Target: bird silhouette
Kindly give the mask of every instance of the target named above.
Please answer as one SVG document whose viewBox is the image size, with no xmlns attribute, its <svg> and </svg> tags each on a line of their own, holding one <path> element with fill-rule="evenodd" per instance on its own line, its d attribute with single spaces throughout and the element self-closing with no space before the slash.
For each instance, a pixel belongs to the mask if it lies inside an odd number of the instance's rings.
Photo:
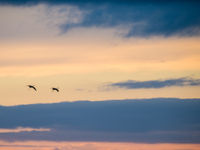
<svg viewBox="0 0 200 150">
<path fill-rule="evenodd" d="M 36 91 L 38 90 L 34 87 L 36 86 L 31 85 L 27 85 L 28 87 L 34 89 Z"/>
<path fill-rule="evenodd" d="M 58 88 L 54 88 L 53 86 L 52 91 L 56 91 L 59 92 L 59 89 Z"/>
</svg>

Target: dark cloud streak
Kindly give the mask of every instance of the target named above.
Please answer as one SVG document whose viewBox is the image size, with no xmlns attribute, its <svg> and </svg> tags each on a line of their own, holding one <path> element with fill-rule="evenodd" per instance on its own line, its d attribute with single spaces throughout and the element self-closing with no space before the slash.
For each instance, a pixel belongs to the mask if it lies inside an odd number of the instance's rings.
<svg viewBox="0 0 200 150">
<path fill-rule="evenodd" d="M 137 89 L 146 88 L 146 89 L 153 88 L 157 88 L 155 89 L 161 88 L 175 86 L 182 86 L 180 87 L 187 86 L 199 86 L 200 84 L 200 79 L 181 78 L 177 78 L 177 79 L 158 80 L 141 81 L 130 80 L 121 82 L 113 83 L 107 85 L 107 87 L 115 87 L 129 89 Z"/>
</svg>

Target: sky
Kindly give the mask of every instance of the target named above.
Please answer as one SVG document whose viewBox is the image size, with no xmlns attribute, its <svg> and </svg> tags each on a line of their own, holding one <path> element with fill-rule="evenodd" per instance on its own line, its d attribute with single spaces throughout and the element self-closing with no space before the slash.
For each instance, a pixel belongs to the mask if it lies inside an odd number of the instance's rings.
<svg viewBox="0 0 200 150">
<path fill-rule="evenodd" d="M 37 0 L 33 1 L 23 0 L 0 0 L 0 7 L 0 119 L 0 149 L 25 148 L 35 149 L 34 144 L 37 140 L 40 149 L 51 149 L 55 150 L 66 149 L 103 149 L 103 145 L 109 149 L 118 149 L 111 142 L 116 142 L 125 149 L 135 146 L 139 149 L 162 149 L 169 143 L 170 149 L 183 150 L 183 144 L 187 145 L 188 149 L 195 150 L 199 148 L 200 139 L 199 116 L 200 98 L 200 9 L 199 11 L 200 2 L 196 0 L 113 0 Z M 26 85 L 34 85 L 38 91 L 31 89 Z M 51 91 L 52 87 L 59 88 L 59 92 Z M 37 118 L 40 113 L 45 115 Z M 52 142 L 52 147 L 46 146 Z M 27 143 L 20 143 L 23 139 Z M 55 120 L 50 120 L 52 115 Z M 63 110 L 69 108 L 69 112 Z M 158 122 L 155 118 L 160 118 Z M 55 136 L 59 138 L 57 142 Z M 70 119 L 69 123 L 66 119 Z"/>
</svg>

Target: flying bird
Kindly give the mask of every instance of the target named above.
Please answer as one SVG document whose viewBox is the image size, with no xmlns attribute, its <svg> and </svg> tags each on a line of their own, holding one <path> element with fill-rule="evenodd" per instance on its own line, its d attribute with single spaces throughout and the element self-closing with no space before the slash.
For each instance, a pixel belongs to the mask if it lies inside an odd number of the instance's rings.
<svg viewBox="0 0 200 150">
<path fill-rule="evenodd" d="M 36 86 L 31 85 L 27 85 L 28 87 L 34 89 L 36 91 L 38 90 L 34 87 Z"/>
<path fill-rule="evenodd" d="M 57 88 L 52 88 L 52 91 L 56 91 L 59 92 L 59 89 Z"/>
</svg>

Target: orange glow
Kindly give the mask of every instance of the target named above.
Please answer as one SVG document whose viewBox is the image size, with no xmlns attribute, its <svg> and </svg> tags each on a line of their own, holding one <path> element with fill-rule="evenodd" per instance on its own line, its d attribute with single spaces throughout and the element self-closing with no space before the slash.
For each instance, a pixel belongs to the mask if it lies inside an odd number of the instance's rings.
<svg viewBox="0 0 200 150">
<path fill-rule="evenodd" d="M 12 149 L 19 150 L 36 150 L 34 149 L 41 150 L 123 150 L 172 150 L 198 150 L 200 149 L 200 144 L 179 144 L 165 143 L 167 144 L 161 143 L 154 144 L 136 143 L 130 143 L 110 142 L 56 142 L 44 141 L 40 141 L 12 142 L 8 142 L 0 141 L 0 150 L 14 150 Z"/>
<path fill-rule="evenodd" d="M 0 52 L 0 81 L 2 86 L 0 87 L 1 97 L 2 98 L 1 105 L 12 105 L 38 103 L 47 103 L 64 101 L 85 100 L 127 99 L 138 98 L 167 97 L 192 98 L 196 98 L 200 97 L 199 86 L 185 87 L 173 87 L 160 89 L 116 90 L 107 91 L 100 89 L 104 84 L 110 82 L 117 82 L 129 80 L 155 80 L 173 78 L 189 77 L 200 78 L 200 50 L 199 37 L 171 37 L 167 38 L 163 37 L 139 38 L 126 38 L 114 36 L 116 32 L 115 28 L 111 29 L 107 28 L 79 28 L 81 29 L 71 30 L 67 33 L 63 35 L 44 37 L 37 39 L 33 37 L 29 39 L 20 38 L 15 40 L 3 39 L 0 42 L 1 51 Z M 26 89 L 26 84 L 35 84 L 39 89 L 36 94 Z M 56 94 L 49 90 L 53 85 L 61 88 L 60 92 Z"/>
<path fill-rule="evenodd" d="M 81 37 L 76 41 L 78 37 L 71 35 L 71 39 L 67 36 L 57 39 L 42 40 L 37 42 L 27 42 L 26 44 L 22 42 L 0 43 L 1 48 L 0 63 L 0 76 L 13 75 L 11 76 L 20 75 L 38 75 L 36 76 L 45 75 L 50 75 L 55 74 L 90 72 L 103 71 L 106 69 L 113 69 L 131 72 L 149 69 L 150 70 L 199 70 L 200 66 L 200 50 L 199 38 L 159 38 L 159 37 L 150 39 L 134 38 L 125 40 L 113 37 L 105 38 L 111 42 L 109 43 L 103 39 L 105 35 L 100 39 L 90 39 L 93 37 Z M 102 30 L 95 30 L 97 34 Z M 111 30 L 109 34 L 112 34 Z M 117 40 L 117 46 L 115 44 Z"/>
</svg>

